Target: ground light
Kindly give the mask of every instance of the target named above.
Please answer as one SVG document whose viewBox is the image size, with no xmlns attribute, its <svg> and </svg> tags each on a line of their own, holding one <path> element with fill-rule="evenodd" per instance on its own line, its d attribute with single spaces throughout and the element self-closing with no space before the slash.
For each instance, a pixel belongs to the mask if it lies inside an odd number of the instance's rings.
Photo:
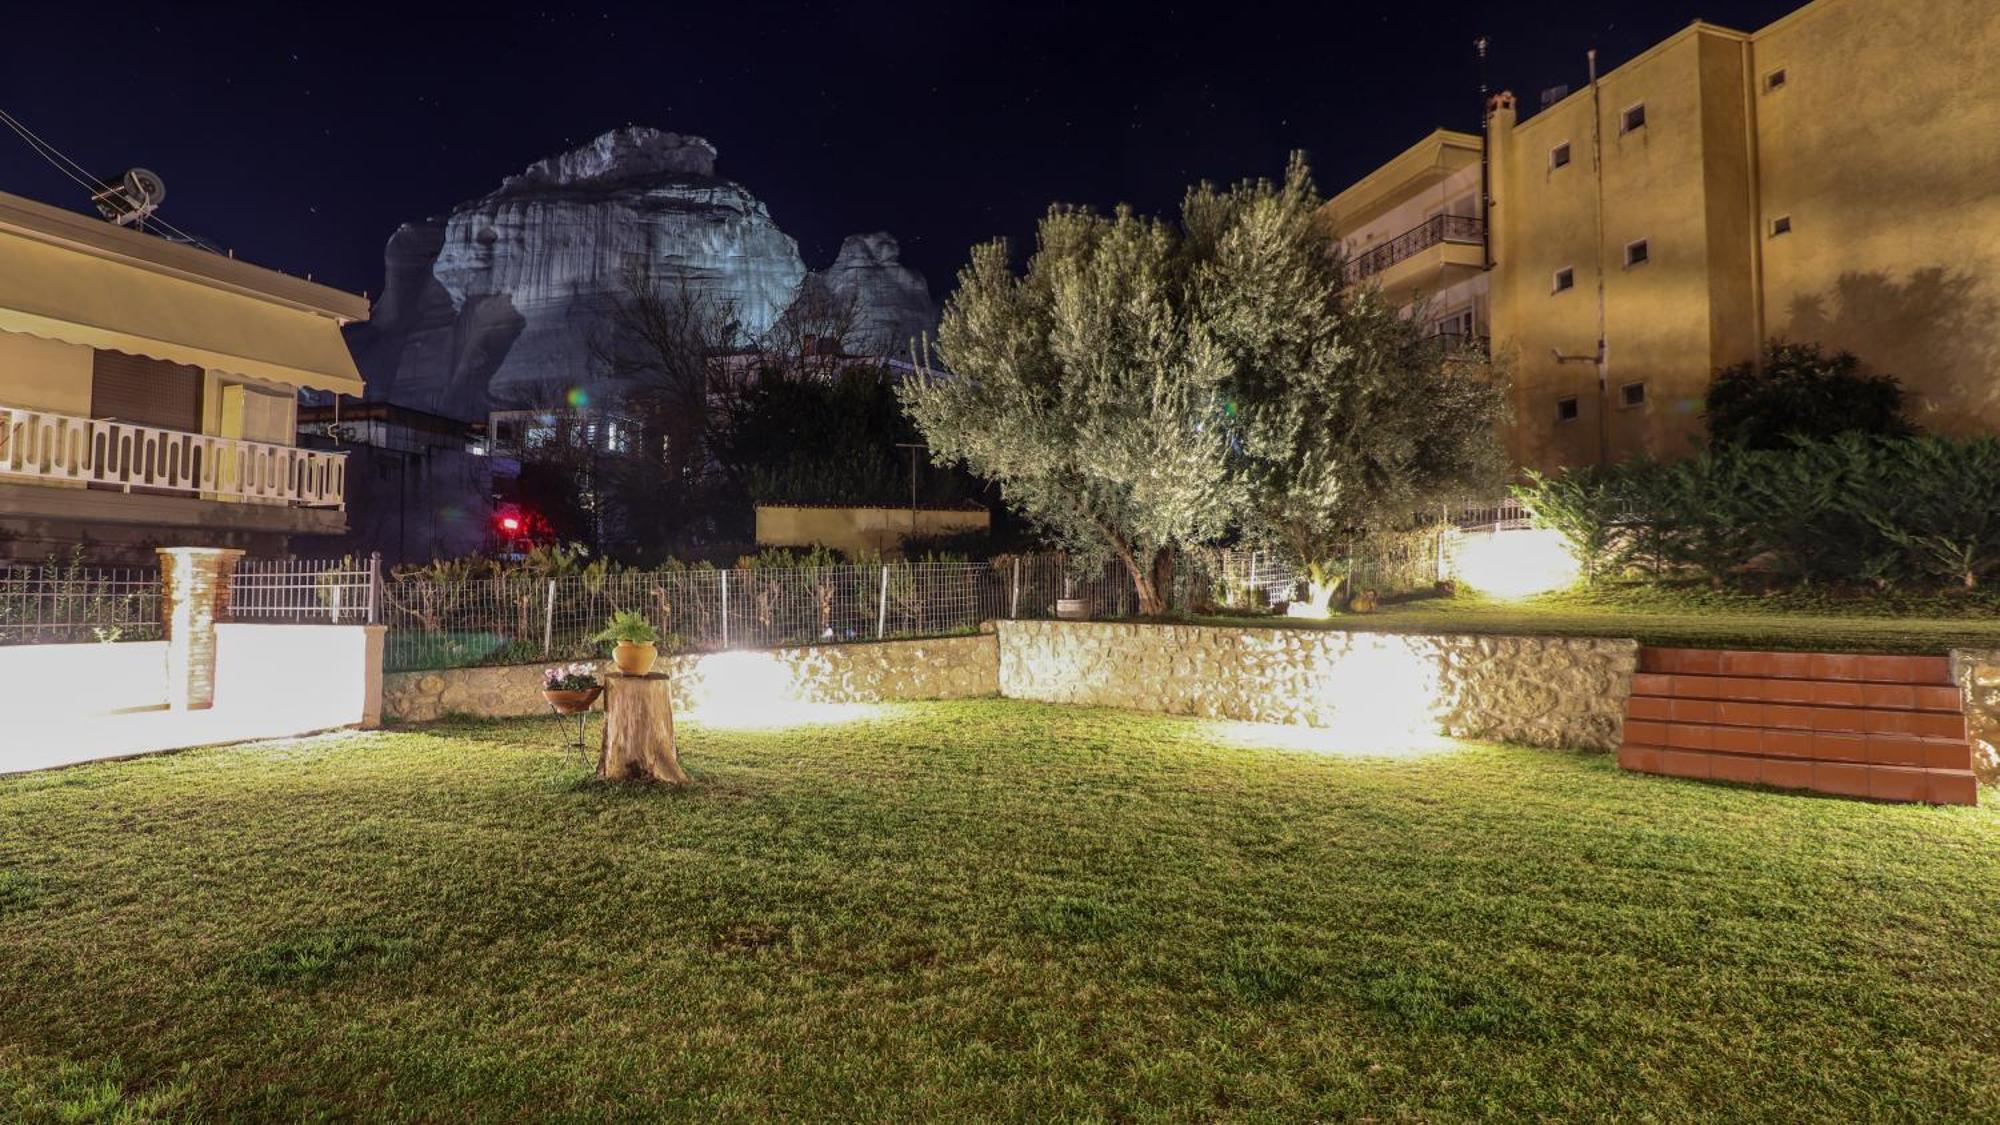
<svg viewBox="0 0 2000 1125">
<path fill-rule="evenodd" d="M 693 670 L 682 677 L 681 692 L 691 719 L 704 725 L 740 729 L 765 729 L 809 724 L 843 722 L 874 715 L 878 708 L 868 704 L 836 704 L 811 701 L 794 670 L 770 652 L 730 651 L 700 657 Z"/>
<path fill-rule="evenodd" d="M 1467 532 L 1459 534 L 1453 550 L 1453 577 L 1475 590 L 1504 599 L 1523 598 L 1568 587 L 1581 579 L 1581 568 L 1561 534 L 1546 528 L 1522 528 L 1496 531 Z"/>
</svg>

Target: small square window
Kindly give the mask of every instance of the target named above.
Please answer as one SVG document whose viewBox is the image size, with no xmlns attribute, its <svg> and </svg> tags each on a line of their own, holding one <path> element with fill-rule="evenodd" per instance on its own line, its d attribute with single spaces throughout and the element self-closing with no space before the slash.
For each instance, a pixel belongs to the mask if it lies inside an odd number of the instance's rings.
<svg viewBox="0 0 2000 1125">
<path fill-rule="evenodd" d="M 1647 240 L 1641 239 L 1629 243 L 1625 246 L 1624 255 L 1625 264 L 1628 268 L 1646 263 L 1649 259 L 1649 245 Z"/>
<path fill-rule="evenodd" d="M 1629 133 L 1645 126 L 1647 121 L 1645 103 L 1639 103 L 1625 109 L 1621 115 L 1621 133 Z"/>
<path fill-rule="evenodd" d="M 1771 236 L 1775 237 L 1790 233 L 1792 226 L 1792 219 L 1788 215 L 1775 218 L 1771 224 Z"/>
<path fill-rule="evenodd" d="M 1625 383 L 1621 388 L 1621 400 L 1624 407 L 1629 408 L 1636 408 L 1644 405 L 1646 401 L 1646 388 L 1644 382 Z"/>
<path fill-rule="evenodd" d="M 1574 284 L 1574 272 L 1572 267 L 1565 267 L 1554 271 L 1552 286 L 1552 293 L 1558 293 L 1571 289 Z"/>
<path fill-rule="evenodd" d="M 1571 162 L 1571 146 L 1567 141 L 1553 147 L 1550 152 L 1549 165 L 1552 170 L 1566 166 Z"/>
<path fill-rule="evenodd" d="M 1576 421 L 1579 415 L 1579 399 L 1573 395 L 1556 400 L 1556 414 L 1558 423 Z"/>
<path fill-rule="evenodd" d="M 1775 91 L 1785 86 L 1787 79 L 1786 69 L 1781 68 L 1770 72 L 1765 78 L 1765 89 L 1767 93 Z"/>
</svg>

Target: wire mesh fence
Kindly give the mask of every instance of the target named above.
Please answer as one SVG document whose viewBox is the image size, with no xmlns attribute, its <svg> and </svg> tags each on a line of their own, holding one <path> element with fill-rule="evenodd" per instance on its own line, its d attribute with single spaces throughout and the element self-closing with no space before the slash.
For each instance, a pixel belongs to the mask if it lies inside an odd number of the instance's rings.
<svg viewBox="0 0 2000 1125">
<path fill-rule="evenodd" d="M 639 611 L 660 634 L 669 651 L 704 651 L 950 635 L 974 632 L 986 619 L 1052 617 L 1058 597 L 1086 598 L 1099 616 L 1128 616 L 1135 608 L 1130 582 L 1113 567 L 1076 567 L 1060 556 L 1019 556 L 989 562 L 860 564 L 800 568 L 674 569 L 660 571 L 544 576 L 518 572 L 470 576 L 396 576 L 381 580 L 379 608 L 387 626 L 385 664 L 391 671 L 583 658 L 603 653 L 595 636 L 614 612 Z"/>
<path fill-rule="evenodd" d="M 157 640 L 162 637 L 158 570 L 151 568 L 104 568 L 52 564 L 32 566 L 0 565 L 0 644 L 71 643 Z"/>
</svg>

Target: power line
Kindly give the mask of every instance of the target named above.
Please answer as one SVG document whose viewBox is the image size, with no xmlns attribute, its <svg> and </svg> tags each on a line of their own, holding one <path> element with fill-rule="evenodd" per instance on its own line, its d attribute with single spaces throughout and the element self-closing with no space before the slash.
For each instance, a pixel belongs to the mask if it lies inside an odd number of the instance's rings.
<svg viewBox="0 0 2000 1125">
<path fill-rule="evenodd" d="M 107 186 L 105 182 L 28 128 L 17 118 L 0 108 L 0 122 L 6 125 L 47 162 L 94 197 Z M 168 221 L 155 211 L 140 217 L 137 222 L 142 229 L 149 223 L 165 229 L 183 243 L 199 247 L 203 241 Z"/>
</svg>

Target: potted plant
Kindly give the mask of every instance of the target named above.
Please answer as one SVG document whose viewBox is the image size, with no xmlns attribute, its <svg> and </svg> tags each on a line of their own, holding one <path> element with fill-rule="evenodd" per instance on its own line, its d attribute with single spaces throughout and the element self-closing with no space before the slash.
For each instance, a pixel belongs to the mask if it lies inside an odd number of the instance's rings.
<svg viewBox="0 0 2000 1125">
<path fill-rule="evenodd" d="M 605 629 L 592 639 L 599 642 L 617 642 L 613 654 L 613 661 L 621 673 L 632 676 L 644 676 L 650 672 L 657 658 L 658 633 L 638 611 L 618 611 L 610 618 Z"/>
<path fill-rule="evenodd" d="M 556 712 L 565 715 L 579 714 L 590 709 L 604 689 L 597 678 L 595 665 L 590 663 L 573 663 L 566 665 L 550 666 L 544 670 L 542 694 Z"/>
</svg>

